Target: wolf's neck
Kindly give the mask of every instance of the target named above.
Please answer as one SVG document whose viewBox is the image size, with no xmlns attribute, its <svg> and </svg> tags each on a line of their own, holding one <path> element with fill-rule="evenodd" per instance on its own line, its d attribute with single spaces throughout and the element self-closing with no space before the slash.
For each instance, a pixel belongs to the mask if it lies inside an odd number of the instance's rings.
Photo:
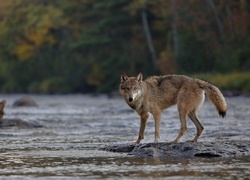
<svg viewBox="0 0 250 180">
<path fill-rule="evenodd" d="M 135 110 L 139 110 L 143 108 L 144 101 L 146 101 L 147 95 L 146 95 L 148 90 L 147 85 L 145 82 L 142 82 L 142 83 L 141 87 L 142 85 L 141 92 L 142 90 L 141 95 L 135 102 L 135 108 L 136 106 Z"/>
</svg>

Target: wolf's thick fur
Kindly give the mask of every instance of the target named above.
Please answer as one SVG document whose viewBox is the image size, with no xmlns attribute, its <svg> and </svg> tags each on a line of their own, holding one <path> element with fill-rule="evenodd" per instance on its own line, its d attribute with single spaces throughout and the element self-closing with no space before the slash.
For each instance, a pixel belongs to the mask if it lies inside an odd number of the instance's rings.
<svg viewBox="0 0 250 180">
<path fill-rule="evenodd" d="M 4 108 L 6 104 L 6 100 L 4 100 L 0 102 L 0 120 L 1 120 L 4 114 Z"/>
<path fill-rule="evenodd" d="M 181 126 L 180 132 L 174 142 L 178 142 L 187 130 L 186 121 L 186 117 L 189 116 L 189 117 L 195 125 L 197 129 L 197 133 L 192 142 L 197 142 L 198 138 L 202 133 L 204 129 L 198 118 L 198 112 L 205 99 L 205 93 L 216 107 L 219 113 L 223 118 L 226 114 L 227 108 L 227 104 L 225 99 L 220 90 L 215 86 L 207 82 L 203 81 L 199 79 L 194 79 L 187 76 L 181 75 L 176 75 L 154 76 L 150 77 L 143 81 L 143 77 L 141 73 L 136 77 L 129 77 L 124 73 L 121 75 L 120 92 L 124 99 L 130 107 L 136 111 L 140 116 L 140 124 L 139 137 L 135 143 L 139 143 L 144 137 L 144 132 L 146 127 L 146 123 L 150 113 L 153 115 L 155 123 L 155 141 L 153 142 L 158 142 L 159 137 L 160 133 L 159 132 L 161 117 L 161 112 L 165 109 L 173 105 L 177 104 Z"/>
</svg>

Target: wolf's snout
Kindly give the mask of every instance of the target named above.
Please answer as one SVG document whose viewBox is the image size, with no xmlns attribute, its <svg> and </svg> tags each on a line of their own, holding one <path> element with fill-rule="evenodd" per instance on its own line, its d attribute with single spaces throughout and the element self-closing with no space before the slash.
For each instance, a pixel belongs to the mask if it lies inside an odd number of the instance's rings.
<svg viewBox="0 0 250 180">
<path fill-rule="evenodd" d="M 131 102 L 133 101 L 133 98 L 129 97 L 128 101 L 129 99 L 129 102 Z"/>
</svg>

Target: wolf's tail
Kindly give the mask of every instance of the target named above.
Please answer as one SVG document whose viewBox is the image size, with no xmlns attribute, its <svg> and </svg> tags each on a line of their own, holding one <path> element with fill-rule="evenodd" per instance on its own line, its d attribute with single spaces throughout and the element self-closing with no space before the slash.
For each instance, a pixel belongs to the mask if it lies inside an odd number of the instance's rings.
<svg viewBox="0 0 250 180">
<path fill-rule="evenodd" d="M 224 96 L 223 95 L 219 89 L 215 86 L 210 83 L 203 81 L 199 79 L 196 79 L 196 80 L 201 88 L 204 90 L 208 97 L 213 103 L 215 105 L 220 116 L 225 117 L 226 115 L 227 107 L 227 103 Z"/>
</svg>

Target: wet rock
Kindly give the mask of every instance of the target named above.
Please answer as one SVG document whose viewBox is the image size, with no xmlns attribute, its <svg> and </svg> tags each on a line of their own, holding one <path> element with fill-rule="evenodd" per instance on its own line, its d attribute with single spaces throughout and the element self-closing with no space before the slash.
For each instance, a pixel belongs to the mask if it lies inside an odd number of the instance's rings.
<svg viewBox="0 0 250 180">
<path fill-rule="evenodd" d="M 19 119 L 2 119 L 0 122 L 0 128 L 14 127 L 19 128 L 40 128 L 44 126 L 41 125 L 37 122 L 27 122 L 23 120 Z"/>
<path fill-rule="evenodd" d="M 163 151 L 157 148 L 152 147 L 148 147 L 146 148 L 140 148 L 140 150 L 137 149 L 132 151 L 133 152 L 128 153 L 128 155 L 133 155 L 137 157 L 158 157 L 163 155 Z"/>
<path fill-rule="evenodd" d="M 135 145 L 133 144 L 113 144 L 115 145 L 107 146 L 100 148 L 100 150 L 108 151 L 113 152 L 129 153 L 130 152 L 134 149 Z"/>
<path fill-rule="evenodd" d="M 201 142 L 193 143 L 189 142 L 179 143 L 152 143 L 140 144 L 136 145 L 130 144 L 124 145 L 126 144 L 118 145 L 120 144 L 112 145 L 100 149 L 113 152 L 123 152 L 138 157 L 195 157 L 230 157 L 237 156 L 250 155 L 250 141 L 230 141 L 228 142 L 219 141 L 215 142 Z"/>
<path fill-rule="evenodd" d="M 35 107 L 39 106 L 37 104 L 32 97 L 28 96 L 24 96 L 20 98 L 15 101 L 14 102 L 12 106 L 15 107 L 26 106 L 31 107 Z"/>
</svg>

